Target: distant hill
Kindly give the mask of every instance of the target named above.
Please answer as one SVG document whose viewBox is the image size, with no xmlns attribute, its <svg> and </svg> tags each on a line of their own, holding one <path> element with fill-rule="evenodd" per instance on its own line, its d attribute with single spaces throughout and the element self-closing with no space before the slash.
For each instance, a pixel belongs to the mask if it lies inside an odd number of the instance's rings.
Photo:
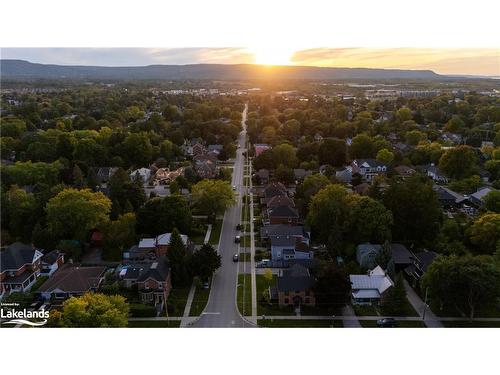
<svg viewBox="0 0 500 375">
<path fill-rule="evenodd" d="M 161 65 L 155 65 L 135 67 L 74 66 L 66 65 L 40 64 L 21 60 L 2 59 L 0 63 L 1 79 L 69 79 L 106 80 L 224 80 L 269 79 L 302 79 L 325 80 L 333 79 L 337 80 L 354 79 L 376 80 L 381 79 L 428 79 L 432 80 L 448 78 L 428 70 L 371 69 L 367 68 L 342 68 L 298 66 L 267 66 L 247 64 L 228 65 L 224 64 Z"/>
</svg>

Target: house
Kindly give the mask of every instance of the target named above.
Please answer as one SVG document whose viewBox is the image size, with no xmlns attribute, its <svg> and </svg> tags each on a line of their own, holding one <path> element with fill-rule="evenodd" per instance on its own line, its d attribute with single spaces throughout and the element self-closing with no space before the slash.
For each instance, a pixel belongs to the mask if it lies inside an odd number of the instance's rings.
<svg viewBox="0 0 500 375">
<path fill-rule="evenodd" d="M 268 150 L 271 150 L 272 148 L 270 145 L 266 144 L 255 144 L 254 147 L 255 153 L 255 157 L 259 156 L 259 155 Z"/>
<path fill-rule="evenodd" d="M 314 306 L 316 302 L 313 288 L 315 284 L 315 278 L 311 276 L 307 268 L 299 264 L 295 264 L 288 269 L 283 270 L 277 279 L 277 283 L 275 289 L 271 292 L 271 296 L 278 300 L 278 304 L 281 306 L 289 306 L 300 307 L 301 305 Z"/>
<path fill-rule="evenodd" d="M 74 296 L 80 296 L 86 293 L 97 291 L 104 279 L 106 267 L 102 266 L 88 267 L 83 267 L 71 264 L 65 264 L 56 271 L 51 278 L 41 285 L 38 291 L 45 300 L 53 299 L 58 300 L 62 300 Z"/>
<path fill-rule="evenodd" d="M 357 246 L 356 251 L 356 259 L 359 265 L 364 268 L 371 269 L 377 265 L 376 259 L 382 250 L 383 245 L 377 244 L 365 243 Z M 391 260 L 396 274 L 403 270 L 408 266 L 413 263 L 414 257 L 412 253 L 402 244 L 396 243 L 390 243 Z"/>
<path fill-rule="evenodd" d="M 432 251 L 421 251 L 423 252 L 416 253 L 413 260 L 413 264 L 412 264 L 405 268 L 405 272 L 413 283 L 415 285 L 421 278 L 425 273 L 430 265 L 434 260 L 438 254 Z"/>
<path fill-rule="evenodd" d="M 458 208 L 462 206 L 467 201 L 467 197 L 459 193 L 455 192 L 448 188 L 434 184 L 433 189 L 437 192 L 438 199 L 442 206 L 446 209 L 454 208 Z"/>
<path fill-rule="evenodd" d="M 0 253 L 0 299 L 8 295 L 12 292 L 23 292 L 28 291 L 40 275 L 41 267 L 41 260 L 43 256 L 42 252 L 30 245 L 23 244 L 19 242 L 15 242 Z"/>
<path fill-rule="evenodd" d="M 41 265 L 40 276 L 50 276 L 61 267 L 64 263 L 64 253 L 58 250 L 53 250 L 45 254 L 44 254 L 41 260 Z"/>
<path fill-rule="evenodd" d="M 300 239 L 304 242 L 309 243 L 310 233 L 306 231 L 304 226 L 296 226 L 281 224 L 275 225 L 267 225 L 260 228 L 260 236 L 261 240 L 265 241 L 270 240 L 271 237 L 280 236 L 286 236 L 295 237 Z"/>
<path fill-rule="evenodd" d="M 490 192 L 496 190 L 490 187 L 483 187 L 479 189 L 474 193 L 470 195 L 469 199 L 472 204 L 478 208 L 484 205 L 484 197 Z"/>
<path fill-rule="evenodd" d="M 352 181 L 352 168 L 351 166 L 347 166 L 337 171 L 336 170 L 335 175 L 336 179 L 346 184 L 350 184 Z"/>
<path fill-rule="evenodd" d="M 282 224 L 297 225 L 299 221 L 299 215 L 297 210 L 293 207 L 286 205 L 282 205 L 268 209 L 267 215 L 269 224 Z"/>
<path fill-rule="evenodd" d="M 135 170 L 130 173 L 130 178 L 133 182 L 136 178 L 140 178 L 142 182 L 143 183 L 147 183 L 151 177 L 151 169 L 147 168 L 140 168 Z"/>
<path fill-rule="evenodd" d="M 146 258 L 149 254 L 154 253 L 157 258 L 168 253 L 168 249 L 170 244 L 171 237 L 171 233 L 164 233 L 152 238 L 144 238 L 139 241 L 138 247 L 133 249 L 133 253 L 132 254 L 130 250 L 124 254 L 124 258 L 131 259 Z M 184 245 L 188 250 L 192 250 L 192 243 L 189 239 L 187 235 L 181 234 L 180 236 L 182 241 Z M 133 255 L 134 258 L 130 257 Z"/>
<path fill-rule="evenodd" d="M 172 287 L 171 282 L 171 275 L 168 260 L 165 256 L 160 256 L 156 261 L 125 266 L 120 272 L 119 277 L 125 287 L 130 288 L 136 285 L 142 302 L 162 306 L 167 300 Z"/>
<path fill-rule="evenodd" d="M 429 164 L 431 165 L 426 165 L 422 168 L 425 174 L 437 183 L 443 184 L 447 184 L 448 183 L 448 179 L 439 169 L 439 168 L 434 165 L 434 163 Z"/>
<path fill-rule="evenodd" d="M 413 147 L 405 143 L 400 142 L 396 142 L 393 146 L 396 151 L 398 151 L 404 155 L 405 154 L 409 153 L 412 149 Z"/>
<path fill-rule="evenodd" d="M 367 183 L 362 183 L 358 185 L 357 185 L 353 188 L 354 192 L 360 195 L 368 195 L 368 194 L 370 190 L 370 185 Z"/>
<path fill-rule="evenodd" d="M 261 169 L 256 173 L 256 177 L 257 177 L 260 184 L 268 184 L 269 182 L 270 173 L 269 170 L 265 169 Z"/>
<path fill-rule="evenodd" d="M 207 152 L 205 146 L 198 142 L 196 142 L 192 147 L 192 155 L 195 156 L 205 155 Z"/>
<path fill-rule="evenodd" d="M 352 303 L 360 305 L 367 304 L 378 304 L 390 288 L 394 286 L 394 284 L 392 280 L 380 266 L 378 266 L 365 275 L 349 275 L 351 286 L 351 293 Z"/>
<path fill-rule="evenodd" d="M 307 176 L 312 174 L 312 171 L 300 168 L 298 169 L 293 169 L 294 177 L 296 181 L 301 181 Z"/>
<path fill-rule="evenodd" d="M 380 162 L 375 159 L 354 159 L 351 164 L 352 169 L 352 173 L 359 173 L 364 180 L 368 182 L 372 181 L 374 177 L 383 174 L 387 173 L 387 167 L 384 163 Z"/>
<path fill-rule="evenodd" d="M 100 184 L 105 183 L 109 182 L 109 181 L 112 176 L 118 169 L 117 167 L 102 167 L 97 170 L 97 179 Z"/>
<path fill-rule="evenodd" d="M 376 244 L 365 243 L 357 246 L 356 249 L 356 259 L 359 265 L 364 268 L 369 269 L 374 268 L 377 264 L 376 260 L 381 250 L 382 245 Z"/>
<path fill-rule="evenodd" d="M 314 255 L 313 251 L 309 247 L 308 242 L 304 241 L 301 237 L 295 236 L 283 235 L 285 236 L 278 235 L 270 237 L 271 251 L 271 256 L 273 261 L 296 259 L 313 259 Z"/>
<path fill-rule="evenodd" d="M 404 165 L 401 165 L 396 167 L 395 166 L 394 170 L 396 177 L 397 177 L 404 180 L 412 176 L 416 173 L 416 170 L 408 166 Z"/>
<path fill-rule="evenodd" d="M 184 167 L 181 167 L 176 170 L 172 170 L 172 171 L 168 168 L 159 168 L 154 175 L 152 179 L 153 185 L 167 185 L 178 177 L 183 175 L 184 173 Z"/>
<path fill-rule="evenodd" d="M 199 176 L 203 178 L 214 178 L 217 173 L 217 160 L 216 156 L 209 154 L 203 155 L 198 155 L 193 158 L 194 162 L 194 169 Z"/>
</svg>

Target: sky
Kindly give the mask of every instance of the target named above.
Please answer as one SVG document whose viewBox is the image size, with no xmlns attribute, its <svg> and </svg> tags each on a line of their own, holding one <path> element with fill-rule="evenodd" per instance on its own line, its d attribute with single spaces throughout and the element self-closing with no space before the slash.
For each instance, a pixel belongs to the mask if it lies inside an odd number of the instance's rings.
<svg viewBox="0 0 500 375">
<path fill-rule="evenodd" d="M 281 47 L 239 48 L 234 47 L 222 48 L 213 48 L 204 47 L 200 48 L 1 48 L 1 58 L 27 60 L 31 62 L 70 65 L 125 66 L 141 66 L 155 64 L 185 64 L 208 63 L 237 64 L 243 63 L 281 65 L 319 66 L 330 67 L 356 67 L 398 69 L 428 69 L 440 74 L 456 74 L 500 76 L 500 49 L 494 48 L 321 48 L 297 49 Z"/>
</svg>

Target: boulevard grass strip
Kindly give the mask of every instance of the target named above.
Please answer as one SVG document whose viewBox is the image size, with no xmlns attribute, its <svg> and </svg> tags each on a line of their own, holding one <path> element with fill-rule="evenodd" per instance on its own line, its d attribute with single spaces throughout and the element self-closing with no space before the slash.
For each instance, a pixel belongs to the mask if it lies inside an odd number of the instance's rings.
<svg viewBox="0 0 500 375">
<path fill-rule="evenodd" d="M 250 315 L 252 310 L 251 301 L 251 274 L 238 274 L 237 300 L 237 304 L 241 315 L 244 316 Z"/>
<path fill-rule="evenodd" d="M 198 316 L 202 313 L 204 309 L 207 304 L 210 292 L 210 289 L 206 289 L 198 287 L 196 287 L 190 311 L 189 316 Z"/>
<path fill-rule="evenodd" d="M 209 244 L 212 245 L 218 245 L 221 233 L 223 219 L 217 219 L 215 223 L 212 227 L 212 230 L 210 235 Z"/>
<path fill-rule="evenodd" d="M 302 320 L 268 319 L 258 319 L 258 327 L 275 328 L 342 328 L 343 326 L 341 321 L 337 320 L 334 321 L 330 320 Z"/>
<path fill-rule="evenodd" d="M 156 321 L 152 320 L 150 321 L 129 321 L 128 323 L 128 327 L 131 328 L 179 328 L 180 326 L 181 321 L 180 320 L 176 321 Z"/>
</svg>

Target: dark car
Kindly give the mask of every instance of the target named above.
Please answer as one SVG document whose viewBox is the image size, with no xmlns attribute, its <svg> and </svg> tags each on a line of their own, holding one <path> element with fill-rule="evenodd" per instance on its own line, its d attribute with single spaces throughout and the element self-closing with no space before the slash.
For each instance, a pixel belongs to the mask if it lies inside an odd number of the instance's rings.
<svg viewBox="0 0 500 375">
<path fill-rule="evenodd" d="M 377 321 L 377 325 L 378 327 L 387 328 L 397 327 L 397 321 L 393 318 L 385 318 Z"/>
<path fill-rule="evenodd" d="M 238 254 L 234 254 L 233 257 L 233 262 L 238 262 L 239 260 L 239 256 Z"/>
<path fill-rule="evenodd" d="M 235 243 L 240 243 L 241 238 L 238 234 L 235 238 Z"/>
<path fill-rule="evenodd" d="M 242 225 L 241 224 L 237 224 L 236 226 L 236 230 L 241 230 L 242 229 Z"/>
</svg>

